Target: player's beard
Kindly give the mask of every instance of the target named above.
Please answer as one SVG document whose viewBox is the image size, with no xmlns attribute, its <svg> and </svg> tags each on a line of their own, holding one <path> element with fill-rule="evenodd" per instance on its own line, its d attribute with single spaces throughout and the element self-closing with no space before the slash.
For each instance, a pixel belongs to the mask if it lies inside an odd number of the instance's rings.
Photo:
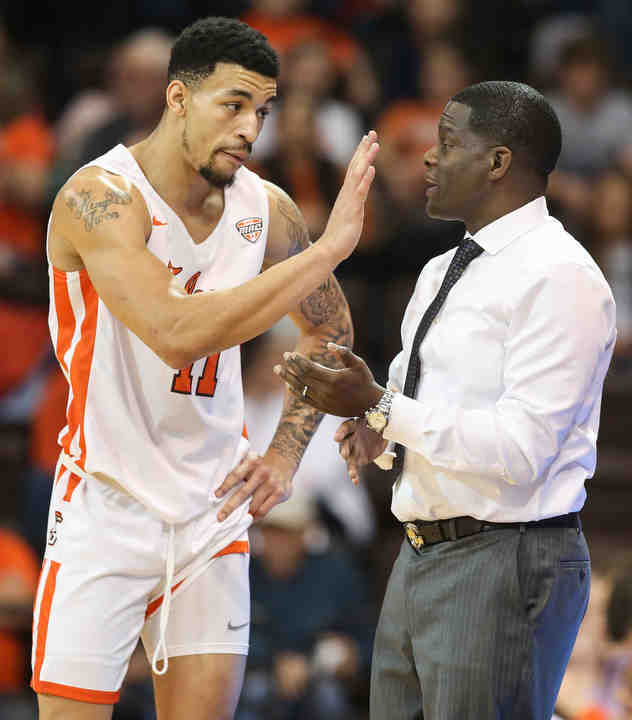
<svg viewBox="0 0 632 720">
<path fill-rule="evenodd" d="M 221 189 L 231 186 L 233 184 L 235 177 L 235 172 L 229 175 L 217 171 L 214 166 L 213 158 L 211 158 L 207 165 L 201 166 L 199 170 L 200 175 L 213 187 Z"/>
<path fill-rule="evenodd" d="M 214 165 L 214 158 L 212 155 L 207 164 L 199 167 L 198 171 L 201 176 L 207 181 L 210 186 L 221 189 L 232 185 L 235 178 L 235 173 L 230 174 L 218 172 Z M 183 131 L 182 142 L 184 150 L 190 155 L 190 148 L 185 127 Z"/>
</svg>

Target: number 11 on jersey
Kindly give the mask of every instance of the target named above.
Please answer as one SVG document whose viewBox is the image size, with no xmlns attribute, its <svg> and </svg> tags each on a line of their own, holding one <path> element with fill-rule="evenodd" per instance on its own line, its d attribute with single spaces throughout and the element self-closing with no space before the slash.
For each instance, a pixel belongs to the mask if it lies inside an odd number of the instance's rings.
<svg viewBox="0 0 632 720">
<path fill-rule="evenodd" d="M 199 396 L 210 397 L 214 397 L 217 381 L 217 370 L 219 361 L 220 353 L 215 353 L 205 358 L 203 369 L 201 375 L 197 378 L 197 382 L 195 390 L 195 395 Z M 171 391 L 180 394 L 191 395 L 193 386 L 193 363 L 174 375 Z"/>
</svg>

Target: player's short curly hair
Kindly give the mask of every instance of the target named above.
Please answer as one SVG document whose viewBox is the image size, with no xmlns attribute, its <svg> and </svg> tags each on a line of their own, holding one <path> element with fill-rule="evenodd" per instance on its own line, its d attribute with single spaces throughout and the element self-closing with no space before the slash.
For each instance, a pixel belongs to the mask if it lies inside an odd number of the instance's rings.
<svg viewBox="0 0 632 720">
<path fill-rule="evenodd" d="M 278 55 L 268 42 L 267 38 L 257 30 L 238 20 L 224 17 L 206 17 L 195 22 L 184 29 L 173 45 L 168 70 L 168 81 L 180 80 L 189 85 L 195 85 L 212 73 L 217 63 L 227 63 L 236 64 L 267 77 L 277 78 L 279 74 L 279 62 Z"/>
<path fill-rule="evenodd" d="M 515 153 L 521 155 L 525 165 L 532 167 L 540 176 L 547 177 L 555 167 L 561 151 L 562 141 L 562 133 L 558 118 L 553 108 L 543 95 L 533 88 L 525 84 L 509 81 L 488 81 L 469 86 L 451 98 L 453 102 L 465 104 L 471 108 L 469 128 L 493 142 L 506 146 Z"/>
</svg>

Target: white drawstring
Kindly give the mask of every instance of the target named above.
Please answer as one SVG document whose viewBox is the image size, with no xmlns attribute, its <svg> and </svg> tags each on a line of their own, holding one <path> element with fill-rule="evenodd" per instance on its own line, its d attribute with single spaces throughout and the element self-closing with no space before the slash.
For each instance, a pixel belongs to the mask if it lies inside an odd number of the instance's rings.
<svg viewBox="0 0 632 720">
<path fill-rule="evenodd" d="M 170 607 L 175 564 L 175 530 L 174 525 L 170 523 L 167 548 L 166 567 L 166 575 L 164 587 L 163 600 L 160 613 L 159 627 L 160 631 L 159 641 L 152 658 L 152 671 L 158 675 L 164 675 L 168 668 L 168 657 L 166 641 L 166 632 Z M 91 475 L 77 465 L 72 458 L 63 452 L 61 464 L 78 476 L 86 480 L 93 479 Z M 163 656 L 163 664 L 162 669 L 158 670 L 157 665 L 161 651 Z"/>
<path fill-rule="evenodd" d="M 93 480 L 93 476 L 88 473 L 77 465 L 71 457 L 64 452 L 61 452 L 61 464 L 69 470 L 74 474 L 82 478 L 87 481 Z"/>
<path fill-rule="evenodd" d="M 167 549 L 166 570 L 166 574 L 162 605 L 160 613 L 159 626 L 160 631 L 159 640 L 152 657 L 152 670 L 157 675 L 163 675 L 167 672 L 168 666 L 168 657 L 166 639 L 166 632 L 171 600 L 172 586 L 174 574 L 175 556 L 174 542 L 175 530 L 174 525 L 170 523 Z M 158 669 L 157 665 L 161 651 L 163 655 L 163 664 L 162 669 Z"/>
</svg>

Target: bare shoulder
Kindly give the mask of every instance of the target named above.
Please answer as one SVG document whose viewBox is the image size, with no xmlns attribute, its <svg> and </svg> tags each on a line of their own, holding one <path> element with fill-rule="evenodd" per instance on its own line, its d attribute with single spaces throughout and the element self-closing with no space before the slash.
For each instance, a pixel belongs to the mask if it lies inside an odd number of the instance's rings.
<svg viewBox="0 0 632 720">
<path fill-rule="evenodd" d="M 288 258 L 307 248 L 310 244 L 309 233 L 306 223 L 300 210 L 290 196 L 278 186 L 268 181 L 263 180 L 268 196 L 270 211 L 270 227 L 266 252 L 265 264 L 270 265 Z"/>
<path fill-rule="evenodd" d="M 140 192 L 129 179 L 98 167 L 88 167 L 75 174 L 59 191 L 53 204 L 49 236 L 49 254 L 54 265 L 66 270 L 80 269 L 83 265 L 81 258 L 91 245 L 112 241 L 114 236 L 127 237 L 132 242 L 145 242 L 151 231 L 151 222 L 145 200 Z"/>
</svg>

